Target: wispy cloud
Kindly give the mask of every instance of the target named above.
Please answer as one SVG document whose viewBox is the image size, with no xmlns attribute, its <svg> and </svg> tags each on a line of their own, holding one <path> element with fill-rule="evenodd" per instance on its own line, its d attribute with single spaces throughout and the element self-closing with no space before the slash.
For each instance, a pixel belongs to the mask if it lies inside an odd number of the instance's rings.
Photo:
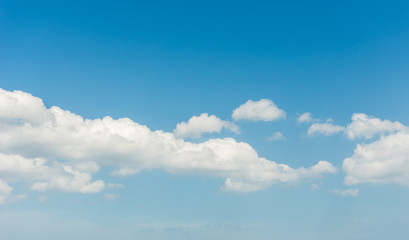
<svg viewBox="0 0 409 240">
<path fill-rule="evenodd" d="M 343 196 L 358 196 L 359 192 L 359 189 L 355 188 L 347 189 L 343 190 L 335 189 L 334 192 L 335 194 Z"/>
<path fill-rule="evenodd" d="M 267 140 L 270 141 L 275 141 L 284 140 L 286 139 L 282 133 L 280 132 L 276 132 L 271 135 L 272 136 L 267 137 Z"/>
</svg>

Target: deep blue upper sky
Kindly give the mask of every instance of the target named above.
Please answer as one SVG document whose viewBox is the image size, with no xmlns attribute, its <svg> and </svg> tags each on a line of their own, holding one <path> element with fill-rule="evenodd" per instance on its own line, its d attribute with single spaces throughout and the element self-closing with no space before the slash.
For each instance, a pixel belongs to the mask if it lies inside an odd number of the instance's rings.
<svg viewBox="0 0 409 240">
<path fill-rule="evenodd" d="M 92 116 L 100 115 L 107 105 L 120 106 L 127 100 L 146 114 L 152 114 L 151 108 L 177 111 L 179 107 L 185 109 L 201 107 L 206 111 L 218 111 L 208 102 L 222 101 L 233 108 L 240 100 L 274 96 L 273 100 L 288 108 L 297 107 L 296 111 L 316 111 L 325 110 L 334 117 L 340 111 L 352 112 L 365 111 L 371 114 L 397 114 L 388 105 L 409 100 L 402 85 L 406 85 L 409 50 L 408 43 L 408 1 L 388 3 L 375 1 L 324 2 L 287 1 L 283 3 L 259 2 L 190 2 L 152 2 L 146 3 L 74 1 L 1 1 L 0 43 L 1 79 L 6 82 L 4 88 L 28 90 L 35 94 L 41 94 L 46 89 L 71 109 L 89 105 L 88 95 L 95 96 L 97 101 L 103 101 L 104 107 L 96 111 Z M 132 112 L 132 109 L 121 106 L 118 113 Z M 194 112 L 184 110 L 187 118 Z M 87 111 L 80 111 L 85 115 L 92 114 Z M 327 105 L 320 104 L 324 98 Z M 45 97 L 46 102 L 53 95 Z"/>
<path fill-rule="evenodd" d="M 247 238 L 266 239 L 276 236 L 280 239 L 301 239 L 292 229 L 297 229 L 309 239 L 334 239 L 331 232 L 337 232 L 340 239 L 383 239 L 393 230 L 393 239 L 402 239 L 409 234 L 401 222 L 407 222 L 409 208 L 400 199 L 408 199 L 408 188 L 392 185 L 363 185 L 357 198 L 345 198 L 332 193 L 333 188 L 343 189 L 342 161 L 353 154 L 355 145 L 361 141 L 350 141 L 340 136 L 310 138 L 306 136 L 307 126 L 295 123 L 300 113 L 309 112 L 321 119 L 332 118 L 336 124 L 347 125 L 353 113 L 363 113 L 409 125 L 409 1 L 115 1 L 0 1 L 0 88 L 10 91 L 21 90 L 42 98 L 47 108 L 55 105 L 87 118 L 101 118 L 108 115 L 114 118 L 127 117 L 154 130 L 172 131 L 178 122 L 187 121 L 191 116 L 207 113 L 229 120 L 234 109 L 248 100 L 270 99 L 287 112 L 286 120 L 264 123 L 240 122 L 241 134 L 222 132 L 221 136 L 211 134 L 211 138 L 228 136 L 251 144 L 262 157 L 295 167 L 308 167 L 320 160 L 331 161 L 339 170 L 337 175 L 326 177 L 318 191 L 310 189 L 309 183 L 293 186 L 279 185 L 256 193 L 242 194 L 219 193 L 218 188 L 224 180 L 198 176 L 175 176 L 159 171 L 143 172 L 134 177 L 122 179 L 125 188 L 121 190 L 121 204 L 116 201 L 107 203 L 98 195 L 77 195 L 50 193 L 48 206 L 36 201 L 36 196 L 8 205 L 0 206 L 0 232 L 7 229 L 10 240 L 17 230 L 19 221 L 33 214 L 39 222 L 56 221 L 48 236 L 36 232 L 36 226 L 27 227 L 27 232 L 40 239 L 51 239 L 59 235 L 96 237 L 83 227 L 79 234 L 67 235 L 64 225 L 76 227 L 83 221 L 93 231 L 102 231 L 107 237 L 123 231 L 123 240 L 140 236 L 149 239 L 162 239 L 168 233 L 171 239 L 201 239 Z M 279 130 L 286 136 L 286 141 L 268 142 L 266 137 Z M 136 234 L 125 227 L 132 221 L 142 224 L 144 230 Z M 108 171 L 101 170 L 100 175 L 109 178 Z M 66 220 L 60 217 L 61 211 L 68 215 Z M 37 229 L 48 229 L 45 225 L 39 224 Z M 9 218 L 14 219 L 2 228 Z"/>
</svg>

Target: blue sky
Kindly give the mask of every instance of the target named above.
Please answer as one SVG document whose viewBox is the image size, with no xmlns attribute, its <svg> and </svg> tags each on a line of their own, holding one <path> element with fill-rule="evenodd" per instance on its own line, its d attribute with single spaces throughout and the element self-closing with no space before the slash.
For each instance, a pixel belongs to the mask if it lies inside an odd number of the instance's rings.
<svg viewBox="0 0 409 240">
<path fill-rule="evenodd" d="M 409 178 L 409 112 L 407 106 L 409 99 L 409 3 L 405 1 L 290 1 L 282 2 L 208 1 L 146 2 L 58 1 L 0 1 L 0 195 L 0 231 L 6 239 L 94 239 L 227 239 L 406 239 L 409 210 L 407 205 Z"/>
</svg>

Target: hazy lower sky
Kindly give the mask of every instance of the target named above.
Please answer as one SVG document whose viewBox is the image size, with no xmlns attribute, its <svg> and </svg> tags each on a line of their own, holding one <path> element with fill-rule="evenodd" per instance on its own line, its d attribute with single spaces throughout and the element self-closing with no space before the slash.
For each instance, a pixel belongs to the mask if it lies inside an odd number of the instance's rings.
<svg viewBox="0 0 409 240">
<path fill-rule="evenodd" d="M 275 239 L 284 240 L 307 239 L 361 240 L 406 239 L 408 235 L 409 209 L 409 22 L 409 1 L 159 1 L 0 1 L 0 233 L 2 239 L 80 240 L 97 239 L 149 240 L 164 239 Z"/>
</svg>

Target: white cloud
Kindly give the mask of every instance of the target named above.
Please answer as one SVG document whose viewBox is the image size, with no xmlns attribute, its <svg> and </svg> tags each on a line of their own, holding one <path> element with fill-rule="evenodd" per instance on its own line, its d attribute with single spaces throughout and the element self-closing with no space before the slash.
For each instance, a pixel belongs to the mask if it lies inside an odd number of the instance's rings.
<svg viewBox="0 0 409 240">
<path fill-rule="evenodd" d="M 321 134 L 328 136 L 337 133 L 343 132 L 349 139 L 353 140 L 357 138 L 362 138 L 369 139 L 373 137 L 378 134 L 384 134 L 391 133 L 407 129 L 407 127 L 402 124 L 398 122 L 392 122 L 389 120 L 382 120 L 378 118 L 371 117 L 365 114 L 361 113 L 354 113 L 351 118 L 351 123 L 346 127 L 335 125 L 328 121 L 324 123 L 315 123 L 310 126 L 308 130 L 308 135 Z"/>
<path fill-rule="evenodd" d="M 278 164 L 274 162 L 267 161 L 266 159 L 260 159 L 265 161 L 263 167 L 266 172 L 259 172 L 260 176 L 253 176 L 251 181 L 243 181 L 236 179 L 226 178 L 225 185 L 221 188 L 226 191 L 241 192 L 246 192 L 255 191 L 263 189 L 276 182 L 291 183 L 297 182 L 303 179 L 310 178 L 316 178 L 320 177 L 325 173 L 330 173 L 334 174 L 337 170 L 331 163 L 324 161 L 320 161 L 315 165 L 309 168 L 302 168 L 294 169 L 284 164 Z M 251 174 L 257 174 L 256 172 Z"/>
<path fill-rule="evenodd" d="M 249 100 L 234 110 L 232 115 L 232 119 L 236 121 L 239 120 L 264 121 L 272 121 L 287 117 L 286 116 L 286 113 L 275 105 L 275 103 L 268 99 L 262 99 L 258 101 Z"/>
<path fill-rule="evenodd" d="M 352 188 L 343 190 L 336 189 L 335 188 L 334 193 L 342 196 L 358 196 L 359 192 L 359 189 L 355 188 Z"/>
<path fill-rule="evenodd" d="M 43 103 L 42 99 L 35 97 L 28 93 L 20 91 L 14 91 L 12 92 L 4 90 L 0 88 L 0 94 L 1 98 L 0 105 L 0 120 L 5 121 L 13 121 L 17 123 L 20 121 L 23 122 L 27 122 L 32 124 L 39 123 L 43 122 L 51 117 Z"/>
<path fill-rule="evenodd" d="M 275 132 L 275 133 L 271 135 L 271 136 L 267 138 L 267 140 L 272 141 L 284 140 L 285 139 L 284 135 L 280 132 Z"/>
<path fill-rule="evenodd" d="M 404 125 L 398 122 L 392 122 L 389 120 L 382 120 L 378 118 L 370 117 L 365 114 L 361 113 L 356 113 L 352 115 L 352 123 L 347 126 L 346 133 L 348 138 L 352 139 L 359 138 L 371 139 L 374 135 L 382 133 L 389 133 L 406 129 Z"/>
<path fill-rule="evenodd" d="M 320 120 L 318 119 L 313 118 L 311 113 L 309 112 L 308 112 L 301 114 L 297 119 L 297 121 L 299 124 L 304 123 L 308 123 L 317 122 Z"/>
<path fill-rule="evenodd" d="M 351 123 L 346 127 L 335 125 L 329 122 L 312 124 L 308 130 L 308 134 L 312 135 L 317 133 L 325 135 L 331 135 L 336 133 L 343 132 L 349 139 L 353 140 L 359 138 L 370 139 L 381 133 L 380 139 L 368 144 L 357 144 L 353 156 L 346 158 L 343 162 L 343 169 L 346 173 L 345 182 L 347 185 L 351 185 L 363 183 L 395 183 L 409 186 L 409 128 L 400 123 L 372 117 L 362 113 L 354 113 L 351 118 Z M 345 192 L 345 194 L 355 194 L 354 193 Z M 342 190 L 339 194 L 343 194 Z"/>
<path fill-rule="evenodd" d="M 329 122 L 324 122 L 326 123 L 315 123 L 310 126 L 307 133 L 309 135 L 322 134 L 328 136 L 332 135 L 336 133 L 343 132 L 345 131 L 345 127 L 335 125 Z"/>
<path fill-rule="evenodd" d="M 358 144 L 355 149 L 353 155 L 343 161 L 343 169 L 346 173 L 345 182 L 348 185 L 352 185 L 362 183 L 394 183 L 409 186 L 409 133 L 406 131 L 395 133 L 387 136 L 383 136 L 378 140 L 368 144 Z"/>
<path fill-rule="evenodd" d="M 197 138 L 201 137 L 203 133 L 220 133 L 223 128 L 227 129 L 238 134 L 239 130 L 238 126 L 230 122 L 222 120 L 214 115 L 210 115 L 210 117 L 208 113 L 203 113 L 199 116 L 194 116 L 189 119 L 187 123 L 185 122 L 178 123 L 174 131 L 175 137 L 186 138 Z"/>
<path fill-rule="evenodd" d="M 38 191 L 55 190 L 86 193 L 99 192 L 106 186 L 102 180 L 92 181 L 92 174 L 104 167 L 114 168 L 113 174 L 125 175 L 134 174 L 141 170 L 160 169 L 171 173 L 209 175 L 227 179 L 223 189 L 227 191 L 253 191 L 261 189 L 278 182 L 290 183 L 299 181 L 306 178 L 316 178 L 328 173 L 333 173 L 337 170 L 328 162 L 321 162 L 309 168 L 300 168 L 296 169 L 259 157 L 256 151 L 248 144 L 244 142 L 238 142 L 232 138 L 214 139 L 199 143 L 191 143 L 175 137 L 173 133 L 154 131 L 127 118 L 123 118 L 115 120 L 110 117 L 105 117 L 101 119 L 85 119 L 80 116 L 55 106 L 48 109 L 40 104 L 26 116 L 18 109 L 25 109 L 32 105 L 30 98 L 38 104 L 43 102 L 27 93 L 0 91 L 0 103 L 5 98 L 15 98 L 17 113 L 10 112 L 7 116 L 0 119 L 0 171 L 2 178 L 6 181 L 26 181 L 32 184 L 31 189 Z M 43 119 L 34 123 L 31 119 Z M 25 101 L 18 100 L 23 94 Z"/>
<path fill-rule="evenodd" d="M 383 120 L 360 113 L 352 114 L 351 123 L 346 127 L 338 126 L 331 123 L 317 123 L 310 126 L 308 134 L 320 133 L 326 135 L 330 135 L 339 132 L 343 132 L 349 139 L 353 140 L 359 138 L 370 139 L 379 134 L 381 135 L 378 140 L 365 144 L 357 144 L 353 155 L 343 160 L 343 169 L 346 174 L 344 182 L 348 185 L 352 185 L 364 183 L 382 184 L 387 183 L 394 183 L 409 186 L 409 128 L 398 122 L 393 122 L 389 120 Z M 348 195 L 358 194 L 357 190 L 353 189 L 345 192 L 339 190 L 337 194 Z"/>
<path fill-rule="evenodd" d="M 100 180 L 91 183 L 91 173 L 77 171 L 67 164 L 63 164 L 55 161 L 50 161 L 40 158 L 29 159 L 19 155 L 6 154 L 0 153 L 0 174 L 4 180 L 15 181 L 23 180 L 33 182 L 31 189 L 38 191 L 44 191 L 54 189 L 69 192 L 73 192 L 92 193 L 101 191 L 104 187 L 104 182 Z"/>
</svg>

